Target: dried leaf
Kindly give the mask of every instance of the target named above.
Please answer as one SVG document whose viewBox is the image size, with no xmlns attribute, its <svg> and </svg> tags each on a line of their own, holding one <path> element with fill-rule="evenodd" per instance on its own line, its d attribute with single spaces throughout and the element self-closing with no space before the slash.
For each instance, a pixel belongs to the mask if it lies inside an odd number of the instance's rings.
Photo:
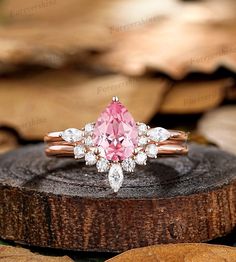
<svg viewBox="0 0 236 262">
<path fill-rule="evenodd" d="M 0 244 L 0 261 L 3 262 L 29 262 L 27 261 L 34 262 L 72 262 L 72 261 L 69 257 L 63 256 L 65 257 L 52 257 L 40 255 L 33 253 L 26 249 L 22 248 L 6 246 L 1 246 Z"/>
<path fill-rule="evenodd" d="M 137 121 L 146 122 L 155 114 L 159 104 L 165 91 L 168 87 L 169 82 L 161 78 L 152 80 L 143 78 L 139 79 L 116 75 L 96 77 L 90 75 L 80 74 L 76 71 L 51 71 L 25 77 L 13 78 L 5 79 L 0 82 L 0 102 L 1 106 L 0 117 L 0 126 L 5 126 L 13 128 L 23 137 L 29 139 L 42 139 L 47 132 L 55 130 L 62 130 L 71 127 L 82 127 L 88 122 L 92 122 L 96 120 L 99 114 L 111 100 L 112 96 L 117 95 L 127 107 Z"/>
<path fill-rule="evenodd" d="M 191 262 L 206 262 L 204 261 L 213 262 L 223 262 L 221 261 L 230 262 L 236 262 L 236 248 L 224 246 L 217 245 L 201 244 L 168 244 L 166 245 L 162 245 L 152 246 L 130 250 L 126 252 L 111 259 L 107 260 L 107 262 L 143 262 L 143 261 L 154 262 L 160 261 L 161 262 L 178 262 L 182 261 Z"/>
<path fill-rule="evenodd" d="M 52 68 L 59 68 L 64 66 L 74 60 L 79 64 L 89 56 L 91 50 L 97 52 L 107 48 L 109 43 L 109 35 L 108 30 L 104 25 L 104 17 L 95 12 L 96 8 L 96 4 L 92 3 L 87 3 L 83 0 L 62 2 L 55 0 L 49 0 L 43 1 L 39 0 L 33 1 L 24 0 L 20 4 L 15 1 L 5 1 L 2 14 L 5 20 L 0 29 L 0 49 L 1 71 L 7 71 L 15 69 L 23 64 L 34 64 L 48 66 Z"/>
<path fill-rule="evenodd" d="M 116 72 L 123 73 L 129 75 L 142 75 L 149 71 L 156 71 L 165 73 L 176 79 L 181 79 L 189 73 L 194 72 L 213 73 L 218 67 L 223 66 L 236 73 L 236 23 L 216 25 L 217 24 L 204 24 L 184 23 L 174 20 L 165 22 L 152 24 L 138 29 L 126 31 L 120 31 L 115 34 L 114 46 L 106 54 L 102 54 L 91 62 L 97 67 L 100 66 L 111 69 Z"/>
<path fill-rule="evenodd" d="M 134 3 L 130 1 L 111 1 L 103 0 L 98 2 L 81 0 L 73 0 L 65 2 L 54 0 L 43 1 L 39 0 L 33 1 L 26 0 L 19 2 L 11 0 L 4 2 L 3 9 L 4 23 L 0 30 L 0 47 L 1 71 L 15 70 L 20 64 L 35 64 L 44 65 L 54 68 L 60 68 L 69 63 L 90 66 L 100 70 L 105 69 L 132 75 L 141 75 L 150 70 L 164 72 L 175 78 L 181 78 L 188 73 L 193 71 L 208 72 L 213 72 L 218 66 L 222 65 L 234 71 L 236 70 L 235 19 L 235 1 L 228 0 L 222 5 L 220 1 L 202 1 L 191 3 L 172 1 L 147 3 L 146 1 L 140 0 Z M 91 55 L 90 51 L 100 52 L 102 55 Z"/>
<path fill-rule="evenodd" d="M 173 87 L 167 94 L 162 105 L 161 110 L 162 113 L 200 113 L 215 107 L 219 105 L 222 102 L 226 95 L 227 88 L 231 83 L 231 79 L 219 79 L 221 80 L 199 81 L 185 81 L 177 82 Z"/>
<path fill-rule="evenodd" d="M 198 132 L 204 136 L 210 141 L 214 143 L 223 149 L 232 153 L 236 154 L 236 120 L 235 122 L 236 116 L 236 106 L 224 106 L 207 113 L 200 120 L 198 124 Z"/>
</svg>

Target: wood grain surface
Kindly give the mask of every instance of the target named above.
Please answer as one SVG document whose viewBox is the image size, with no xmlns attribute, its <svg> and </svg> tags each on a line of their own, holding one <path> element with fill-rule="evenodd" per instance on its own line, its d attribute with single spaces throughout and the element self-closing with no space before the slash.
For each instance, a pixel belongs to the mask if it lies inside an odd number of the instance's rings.
<svg viewBox="0 0 236 262">
<path fill-rule="evenodd" d="M 195 242 L 202 242 L 222 236 L 232 231 L 236 224 L 236 157 L 213 147 L 191 145 L 189 155 L 185 157 L 159 158 L 150 162 L 147 166 L 137 169 L 134 174 L 126 174 L 123 186 L 117 194 L 113 193 L 108 184 L 106 174 L 98 174 L 95 168 L 86 166 L 81 162 L 70 159 L 62 159 L 46 158 L 43 151 L 44 145 L 34 145 L 24 147 L 1 156 L 0 161 L 0 237 L 20 243 L 38 246 L 89 251 L 123 251 L 128 249 L 162 243 Z"/>
</svg>

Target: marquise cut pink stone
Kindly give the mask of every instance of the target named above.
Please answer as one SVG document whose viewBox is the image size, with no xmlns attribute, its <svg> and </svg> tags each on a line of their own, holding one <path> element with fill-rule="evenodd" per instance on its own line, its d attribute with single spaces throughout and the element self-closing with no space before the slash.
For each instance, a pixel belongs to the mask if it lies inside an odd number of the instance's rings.
<svg viewBox="0 0 236 262">
<path fill-rule="evenodd" d="M 102 147 L 105 151 L 106 159 L 114 161 L 118 161 L 126 159 L 131 156 L 132 153 L 138 142 L 138 133 L 136 124 L 133 118 L 126 108 L 118 101 L 113 101 L 108 106 L 101 114 L 97 121 L 95 125 L 93 139 L 96 146 Z"/>
</svg>

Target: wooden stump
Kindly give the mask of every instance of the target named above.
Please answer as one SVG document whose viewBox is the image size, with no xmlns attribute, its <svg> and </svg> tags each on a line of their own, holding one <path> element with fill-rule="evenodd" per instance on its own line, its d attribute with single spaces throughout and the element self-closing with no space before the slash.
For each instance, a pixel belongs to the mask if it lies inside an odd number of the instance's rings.
<svg viewBox="0 0 236 262">
<path fill-rule="evenodd" d="M 97 174 L 95 167 L 87 167 L 81 162 L 70 159 L 61 159 L 47 158 L 44 154 L 42 145 L 33 145 L 16 150 L 0 157 L 0 237 L 20 243 L 38 246 L 88 251 L 123 251 L 131 248 L 145 246 L 159 243 L 200 242 L 209 240 L 224 235 L 232 230 L 236 224 L 236 157 L 213 147 L 191 146 L 189 155 L 185 157 L 159 158 L 150 162 L 147 166 L 138 168 L 134 174 L 126 174 L 123 186 L 117 194 L 113 193 L 108 184 L 106 174 Z"/>
</svg>

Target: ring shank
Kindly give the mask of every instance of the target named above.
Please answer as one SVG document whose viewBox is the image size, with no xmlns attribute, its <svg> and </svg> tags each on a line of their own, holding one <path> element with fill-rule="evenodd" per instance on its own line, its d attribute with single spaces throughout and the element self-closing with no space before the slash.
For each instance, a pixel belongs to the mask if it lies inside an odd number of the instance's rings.
<svg viewBox="0 0 236 262">
<path fill-rule="evenodd" d="M 170 138 L 162 142 L 157 143 L 153 142 L 157 145 L 158 149 L 158 155 L 184 155 L 188 153 L 187 142 L 186 144 L 188 137 L 188 133 L 182 131 L 174 130 L 168 130 L 170 133 Z M 45 152 L 47 156 L 56 157 L 74 157 L 74 147 L 79 144 L 81 143 L 79 142 L 68 142 L 64 141 L 61 137 L 61 132 L 52 132 L 47 134 L 44 138 L 44 140 L 47 145 Z"/>
</svg>

